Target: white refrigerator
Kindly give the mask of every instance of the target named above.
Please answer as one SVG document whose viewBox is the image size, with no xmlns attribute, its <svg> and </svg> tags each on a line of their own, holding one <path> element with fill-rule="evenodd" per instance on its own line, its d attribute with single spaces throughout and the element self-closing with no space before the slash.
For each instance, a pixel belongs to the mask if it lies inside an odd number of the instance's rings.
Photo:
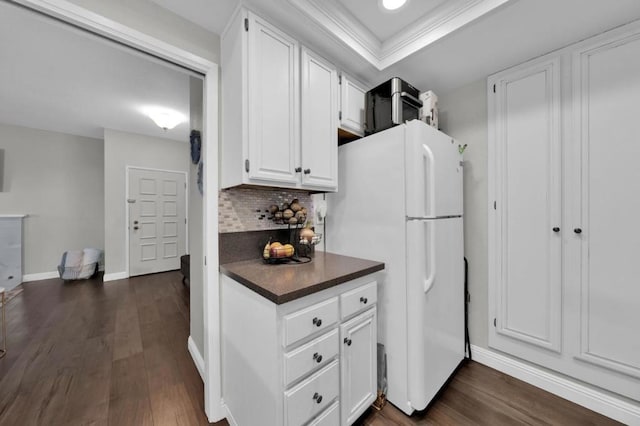
<svg viewBox="0 0 640 426">
<path fill-rule="evenodd" d="M 327 215 L 325 219 L 326 251 L 385 262 L 385 269 L 378 290 L 378 341 L 385 346 L 387 361 L 387 400 L 407 414 L 424 409 L 451 375 L 464 357 L 464 277 L 462 184 L 463 178 L 462 158 L 457 141 L 420 121 L 414 120 L 339 147 L 339 192 L 327 195 Z"/>
</svg>

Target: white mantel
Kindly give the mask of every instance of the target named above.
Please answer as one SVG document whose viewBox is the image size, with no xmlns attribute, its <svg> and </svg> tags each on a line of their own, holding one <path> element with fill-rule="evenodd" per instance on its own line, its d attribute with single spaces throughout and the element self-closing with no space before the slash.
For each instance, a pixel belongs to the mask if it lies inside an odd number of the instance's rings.
<svg viewBox="0 0 640 426">
<path fill-rule="evenodd" d="M 22 276 L 23 272 L 22 265 L 22 219 L 27 215 L 19 214 L 0 214 L 0 286 L 7 290 L 11 290 L 22 282 Z"/>
</svg>

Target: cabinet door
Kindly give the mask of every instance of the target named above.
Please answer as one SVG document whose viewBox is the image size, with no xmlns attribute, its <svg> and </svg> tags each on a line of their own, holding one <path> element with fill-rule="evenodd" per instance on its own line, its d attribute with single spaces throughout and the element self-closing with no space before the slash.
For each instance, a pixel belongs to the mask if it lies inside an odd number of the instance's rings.
<svg viewBox="0 0 640 426">
<path fill-rule="evenodd" d="M 579 261 L 573 267 L 573 274 L 580 282 L 571 288 L 579 302 L 574 308 L 579 329 L 577 336 L 576 354 L 578 359 L 640 379 L 640 334 L 637 329 L 640 322 L 640 287 L 638 283 L 637 259 L 640 230 L 636 225 L 640 202 L 638 195 L 640 145 L 638 141 L 638 100 L 640 96 L 640 35 L 636 29 L 636 33 L 602 41 L 574 54 L 575 144 L 572 159 L 577 160 L 574 179 L 576 185 L 571 193 L 575 212 L 570 218 L 568 244 L 580 252 Z M 614 374 L 598 384 L 635 399 L 640 398 L 640 388 L 636 382 L 631 386 L 612 388 Z"/>
<path fill-rule="evenodd" d="M 340 127 L 352 133 L 360 136 L 364 136 L 365 105 L 365 97 L 366 91 L 361 83 L 357 82 L 346 74 L 342 73 L 341 75 L 340 118 Z"/>
<path fill-rule="evenodd" d="M 341 406 L 342 420 L 341 424 L 350 425 L 363 413 L 376 398 L 377 388 L 377 357 L 376 310 L 374 306 L 374 308 L 340 326 L 340 335 L 342 347 L 341 356 Z"/>
<path fill-rule="evenodd" d="M 294 185 L 299 182 L 299 177 L 295 171 L 296 165 L 299 161 L 299 63 L 297 42 L 293 39 L 253 14 L 248 13 L 248 127 L 249 140 L 248 147 L 250 163 L 244 165 L 250 181 L 288 183 Z"/>
<path fill-rule="evenodd" d="M 560 115 L 560 58 L 553 58 L 507 71 L 491 78 L 489 82 L 489 138 L 490 204 L 489 208 L 490 322 L 489 345 L 514 354 L 514 345 L 523 348 L 540 348 L 556 352 L 561 352 L 561 237 L 567 230 L 562 229 L 561 220 L 560 180 L 561 176 Z M 527 357 L 530 361 L 539 362 L 532 351 Z"/>
<path fill-rule="evenodd" d="M 333 65 L 306 49 L 302 49 L 301 80 L 301 125 L 302 183 L 305 188 L 312 189 L 316 188 L 333 190 L 337 190 L 337 132 L 338 86 L 337 71 Z"/>
</svg>

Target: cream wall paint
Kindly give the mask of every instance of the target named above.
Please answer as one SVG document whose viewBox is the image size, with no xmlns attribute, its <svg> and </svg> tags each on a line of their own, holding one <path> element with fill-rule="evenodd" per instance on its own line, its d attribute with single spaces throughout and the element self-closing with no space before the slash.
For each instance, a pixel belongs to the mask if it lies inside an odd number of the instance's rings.
<svg viewBox="0 0 640 426">
<path fill-rule="evenodd" d="M 104 195 L 105 275 L 126 273 L 126 207 L 126 166 L 133 166 L 185 172 L 189 172 L 189 143 L 156 138 L 108 129 L 104 130 Z"/>
<path fill-rule="evenodd" d="M 219 63 L 220 51 L 220 40 L 219 36 L 149 1 L 141 0 L 69 0 L 70 2 L 128 27 L 133 28 L 148 35 L 194 54 L 215 63 Z"/>
<path fill-rule="evenodd" d="M 28 214 L 24 220 L 23 251 L 23 270 L 25 275 L 55 272 L 64 251 L 89 247 L 104 248 L 104 199 L 103 144 L 102 140 L 15 126 L 0 124 L 0 150 L 4 150 L 4 184 L 0 196 L 0 214 Z"/>
<path fill-rule="evenodd" d="M 439 114 L 441 130 L 460 141 L 460 143 L 468 145 L 464 153 L 464 223 L 465 255 L 469 263 L 469 291 L 471 295 L 469 318 L 470 340 L 473 345 L 488 348 L 488 224 L 487 213 L 488 181 L 487 164 L 488 142 L 486 79 L 482 79 L 439 97 Z"/>
</svg>

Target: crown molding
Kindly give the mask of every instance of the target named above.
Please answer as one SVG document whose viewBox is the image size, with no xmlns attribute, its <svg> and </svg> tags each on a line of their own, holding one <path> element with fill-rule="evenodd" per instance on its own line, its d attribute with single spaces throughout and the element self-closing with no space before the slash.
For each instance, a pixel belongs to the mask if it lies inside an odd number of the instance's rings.
<svg viewBox="0 0 640 426">
<path fill-rule="evenodd" d="M 380 40 L 348 11 L 337 2 L 329 0 L 289 0 L 289 3 L 318 24 L 329 34 L 345 44 L 379 70 L 383 70 L 458 29 L 511 0 L 458 0 L 450 1 L 440 6 L 399 33 L 386 40 Z"/>
</svg>

